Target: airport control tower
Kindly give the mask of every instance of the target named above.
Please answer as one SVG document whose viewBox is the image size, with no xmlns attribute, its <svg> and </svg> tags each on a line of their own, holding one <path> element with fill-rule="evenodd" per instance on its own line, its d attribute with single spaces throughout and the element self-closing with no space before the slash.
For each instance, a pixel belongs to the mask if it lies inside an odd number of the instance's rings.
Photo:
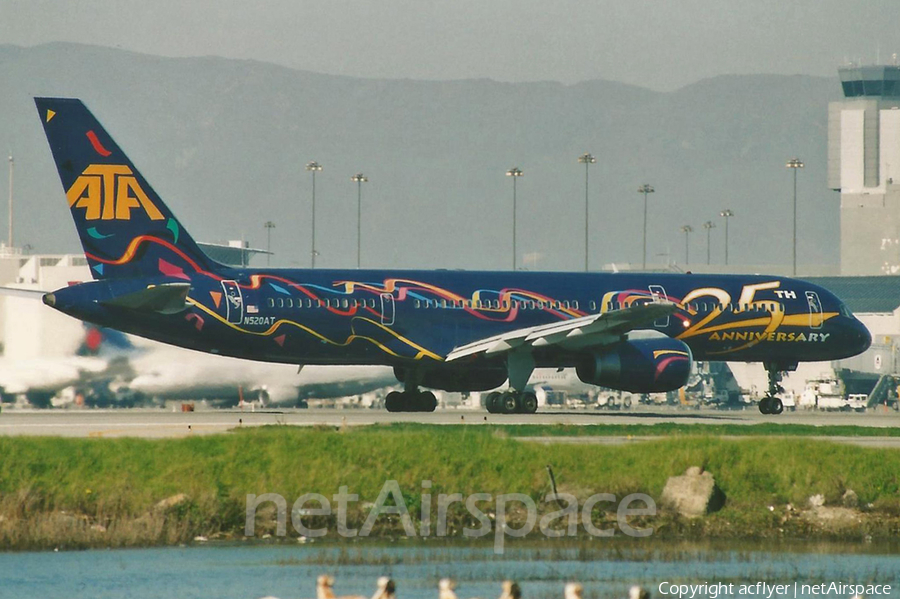
<svg viewBox="0 0 900 599">
<path fill-rule="evenodd" d="M 828 140 L 828 186 L 841 193 L 841 275 L 900 275 L 900 64 L 887 66 L 850 66 L 839 69 L 845 100 L 829 103 Z"/>
</svg>

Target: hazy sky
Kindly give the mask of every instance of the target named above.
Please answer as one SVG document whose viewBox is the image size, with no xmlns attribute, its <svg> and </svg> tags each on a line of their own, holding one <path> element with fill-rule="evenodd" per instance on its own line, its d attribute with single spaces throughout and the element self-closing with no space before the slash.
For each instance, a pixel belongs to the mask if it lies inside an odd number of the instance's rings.
<svg viewBox="0 0 900 599">
<path fill-rule="evenodd" d="M 29 46 L 52 41 L 81 42 L 167 56 L 210 55 L 261 60 L 324 73 L 372 77 L 428 79 L 488 78 L 511 81 L 554 80 L 568 83 L 597 78 L 632 83 L 659 90 L 671 90 L 706 77 L 732 73 L 773 73 L 833 76 L 837 66 L 848 60 L 867 62 L 888 61 L 900 48 L 896 28 L 900 21 L 899 0 L 447 0 L 114 0 L 0 0 L 0 43 Z"/>
</svg>

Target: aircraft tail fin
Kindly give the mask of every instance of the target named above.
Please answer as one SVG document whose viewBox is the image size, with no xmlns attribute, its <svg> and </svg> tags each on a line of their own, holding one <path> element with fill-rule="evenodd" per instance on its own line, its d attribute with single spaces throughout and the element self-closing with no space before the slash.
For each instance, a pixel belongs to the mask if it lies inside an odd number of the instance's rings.
<svg viewBox="0 0 900 599">
<path fill-rule="evenodd" d="M 94 279 L 102 279 L 160 275 L 186 278 L 186 272 L 215 270 L 220 266 L 206 256 L 117 144 L 79 99 L 34 98 L 48 140 L 74 221 Z"/>
</svg>

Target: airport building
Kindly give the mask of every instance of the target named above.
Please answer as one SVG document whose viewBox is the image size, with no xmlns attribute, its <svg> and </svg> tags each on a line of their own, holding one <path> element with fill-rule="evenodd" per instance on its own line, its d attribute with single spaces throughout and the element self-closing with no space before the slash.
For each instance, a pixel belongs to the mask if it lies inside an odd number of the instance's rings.
<svg viewBox="0 0 900 599">
<path fill-rule="evenodd" d="M 20 360 L 73 354 L 82 335 L 82 326 L 78 321 L 45 306 L 39 300 L 13 296 L 0 296 L 0 330 L 3 334 L 3 356 L 9 359 Z M 83 282 L 91 279 L 86 258 L 82 255 L 26 255 L 15 249 L 4 247 L 0 259 L 0 285 L 30 290 L 51 290 L 65 287 L 71 282 Z"/>
<path fill-rule="evenodd" d="M 838 69 L 845 99 L 829 104 L 827 167 L 828 186 L 840 193 L 841 247 L 841 274 L 847 276 L 900 274 L 900 65 L 881 66 L 849 66 Z"/>
<path fill-rule="evenodd" d="M 8 359 L 17 360 L 72 355 L 83 337 L 82 325 L 76 320 L 43 305 L 41 301 L 29 298 L 0 295 L 0 332 L 2 336 L 2 356 Z M 65 287 L 71 283 L 88 281 L 92 279 L 87 261 L 83 254 L 24 254 L 21 249 L 1 245 L 0 250 L 0 286 L 46 291 Z M 231 241 L 224 244 L 199 244 L 210 257 L 219 262 L 236 266 L 248 264 L 253 256 L 267 252 L 252 248 L 242 241 Z"/>
</svg>

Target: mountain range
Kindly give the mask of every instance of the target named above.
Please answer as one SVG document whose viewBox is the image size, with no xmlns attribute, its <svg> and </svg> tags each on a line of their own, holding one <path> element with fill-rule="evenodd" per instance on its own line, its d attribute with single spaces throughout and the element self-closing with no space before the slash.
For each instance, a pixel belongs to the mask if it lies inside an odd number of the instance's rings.
<svg viewBox="0 0 900 599">
<path fill-rule="evenodd" d="M 198 241 L 245 240 L 263 249 L 271 232 L 272 265 L 307 266 L 310 260 L 311 175 L 303 166 L 312 159 L 324 165 L 316 180 L 317 267 L 350 267 L 356 265 L 357 193 L 361 191 L 363 267 L 502 269 L 511 268 L 513 183 L 505 171 L 518 166 L 525 174 L 516 181 L 518 265 L 531 269 L 576 270 L 583 268 L 585 168 L 576 158 L 588 151 L 598 159 L 588 172 L 591 267 L 642 263 L 643 196 L 636 191 L 645 182 L 656 189 L 648 199 L 648 263 L 685 263 L 683 225 L 691 224 L 690 263 L 706 263 L 706 235 L 701 223 L 712 220 L 711 263 L 724 263 L 724 224 L 718 213 L 728 207 L 736 214 L 729 222 L 729 259 L 732 264 L 781 265 L 790 263 L 792 178 L 784 162 L 797 155 L 807 166 L 798 175 L 798 262 L 802 265 L 836 265 L 839 260 L 839 196 L 825 185 L 827 104 L 842 97 L 838 77 L 782 76 L 720 76 L 667 93 L 599 79 L 566 86 L 557 82 L 503 83 L 490 80 L 421 81 L 365 79 L 318 74 L 264 63 L 211 57 L 165 58 L 87 45 L 57 43 L 26 48 L 0 44 L 0 148 L 14 155 L 15 243 L 41 253 L 75 252 L 80 249 L 32 100 L 34 96 L 81 97 Z M 6 173 L 0 168 L 0 204 L 5 203 Z M 369 179 L 360 189 L 349 178 L 360 171 Z M 6 228 L 6 210 L 0 210 L 0 226 Z"/>
</svg>

